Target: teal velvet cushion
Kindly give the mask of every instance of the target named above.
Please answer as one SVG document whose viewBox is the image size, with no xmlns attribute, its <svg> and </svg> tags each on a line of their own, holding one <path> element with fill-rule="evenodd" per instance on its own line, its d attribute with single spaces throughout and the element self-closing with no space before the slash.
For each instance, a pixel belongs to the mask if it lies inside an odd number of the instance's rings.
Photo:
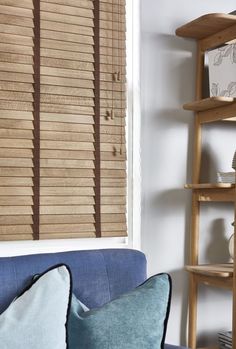
<svg viewBox="0 0 236 349">
<path fill-rule="evenodd" d="M 8 308 L 0 315 L 0 349 L 63 349 L 67 348 L 67 328 L 66 328 L 71 296 L 71 277 L 68 268 L 63 265 L 53 267 L 53 268 L 36 278 L 26 290 L 12 302 Z"/>
<path fill-rule="evenodd" d="M 171 289 L 171 282 L 169 274 L 159 274 L 150 278 L 143 284 L 132 291 L 112 301 L 101 308 L 85 312 L 79 301 L 74 298 L 72 301 L 68 327 L 68 337 L 69 349 L 158 349 L 163 348 L 170 305 Z"/>
<path fill-rule="evenodd" d="M 90 310 L 85 306 L 85 305 L 78 300 L 74 294 L 72 294 L 70 312 L 69 311 L 68 326 L 68 344 L 69 349 L 79 348 L 78 347 L 78 334 L 79 336 L 78 329 L 78 321 L 80 320 L 80 316 L 85 312 Z"/>
</svg>

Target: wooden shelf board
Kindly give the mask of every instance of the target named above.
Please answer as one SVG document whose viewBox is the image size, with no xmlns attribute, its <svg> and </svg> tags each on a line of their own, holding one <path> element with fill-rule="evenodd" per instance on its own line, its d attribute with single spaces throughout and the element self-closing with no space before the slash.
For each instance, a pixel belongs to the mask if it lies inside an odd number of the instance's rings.
<svg viewBox="0 0 236 349">
<path fill-rule="evenodd" d="M 225 189 L 234 188 L 235 186 L 234 184 L 228 183 L 199 183 L 197 184 L 186 184 L 185 187 L 187 189 Z"/>
<path fill-rule="evenodd" d="M 233 264 L 231 263 L 227 263 L 225 264 L 216 264 L 194 265 L 188 265 L 186 266 L 186 270 L 187 270 L 194 273 L 207 276 L 214 277 L 227 278 L 231 278 L 233 275 Z"/>
<path fill-rule="evenodd" d="M 192 102 L 184 104 L 183 107 L 183 109 L 197 112 L 204 111 L 220 107 L 225 106 L 226 106 L 235 102 L 236 105 L 236 99 L 235 99 L 231 97 L 211 97 L 197 101 Z"/>
<path fill-rule="evenodd" d="M 232 118 L 223 119 L 222 121 L 229 122 L 236 122 L 236 117 L 232 117 Z"/>
<path fill-rule="evenodd" d="M 211 345 L 213 346 L 205 347 L 197 347 L 197 349 L 218 349 L 220 348 L 216 345 Z"/>
<path fill-rule="evenodd" d="M 220 349 L 219 346 L 215 345 L 210 346 L 210 345 L 207 347 L 197 347 L 197 349 Z"/>
<path fill-rule="evenodd" d="M 193 191 L 194 197 L 198 202 L 231 202 L 231 203 L 235 202 L 235 185 L 230 183 L 218 183 L 214 184 L 210 183 L 202 183 L 200 184 L 187 184 L 186 183 L 185 188 L 194 190 Z"/>
<path fill-rule="evenodd" d="M 236 16 L 234 15 L 219 13 L 213 13 L 204 15 L 180 27 L 176 31 L 176 35 L 183 37 L 187 37 L 197 39 L 202 39 L 207 37 L 236 24 Z"/>
</svg>

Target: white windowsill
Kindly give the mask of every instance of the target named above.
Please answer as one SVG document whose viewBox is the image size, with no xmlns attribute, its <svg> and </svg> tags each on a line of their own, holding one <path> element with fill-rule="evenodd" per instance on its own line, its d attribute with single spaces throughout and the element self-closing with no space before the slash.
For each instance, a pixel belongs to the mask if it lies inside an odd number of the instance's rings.
<svg viewBox="0 0 236 349">
<path fill-rule="evenodd" d="M 113 237 L 111 238 L 93 238 L 85 239 L 87 238 L 77 239 L 71 239 L 51 240 L 29 241 L 24 241 L 0 242 L 0 257 L 15 256 L 30 254 L 47 253 L 68 251 L 81 250 L 99 249 L 106 248 L 128 248 L 128 238 Z"/>
</svg>

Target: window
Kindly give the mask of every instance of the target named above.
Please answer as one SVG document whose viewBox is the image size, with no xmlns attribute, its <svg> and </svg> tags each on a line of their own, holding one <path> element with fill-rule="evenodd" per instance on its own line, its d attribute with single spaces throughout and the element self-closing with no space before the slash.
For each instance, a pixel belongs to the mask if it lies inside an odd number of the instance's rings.
<svg viewBox="0 0 236 349">
<path fill-rule="evenodd" d="M 28 0 L 4 0 L 0 6 L 0 132 L 1 136 L 0 163 L 0 240 L 21 240 L 113 236 L 125 236 L 127 232 L 126 223 L 126 159 L 125 124 L 126 104 L 125 65 L 125 0 L 54 0 L 36 1 Z"/>
</svg>

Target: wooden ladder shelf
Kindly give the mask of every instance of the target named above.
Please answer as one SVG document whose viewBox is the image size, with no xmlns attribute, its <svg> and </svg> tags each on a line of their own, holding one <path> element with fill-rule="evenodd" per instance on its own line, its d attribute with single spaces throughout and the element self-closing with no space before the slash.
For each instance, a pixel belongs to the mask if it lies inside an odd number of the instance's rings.
<svg viewBox="0 0 236 349">
<path fill-rule="evenodd" d="M 236 16 L 227 14 L 214 13 L 202 16 L 184 25 L 176 30 L 176 35 L 197 40 L 197 65 L 196 88 L 196 100 L 192 102 L 184 104 L 183 109 L 194 111 L 195 115 L 195 122 L 194 131 L 195 135 L 194 146 L 193 179 L 193 184 L 188 184 L 184 187 L 192 190 L 192 225 L 191 232 L 190 261 L 186 268 L 189 273 L 190 284 L 189 293 L 189 322 L 188 345 L 191 349 L 196 349 L 197 343 L 197 311 L 198 289 L 199 283 L 212 286 L 225 288 L 233 290 L 233 319 L 232 321 L 233 349 L 236 349 L 236 238 L 234 248 L 235 263 L 223 264 L 211 264 L 203 265 L 199 264 L 199 234 L 200 206 L 201 202 L 232 202 L 236 209 L 236 196 L 235 185 L 227 183 L 200 183 L 200 173 L 202 146 L 202 128 L 203 124 L 218 121 L 236 121 L 236 99 L 227 97 L 219 97 L 203 98 L 203 87 L 204 55 L 205 51 L 236 39 Z"/>
</svg>

